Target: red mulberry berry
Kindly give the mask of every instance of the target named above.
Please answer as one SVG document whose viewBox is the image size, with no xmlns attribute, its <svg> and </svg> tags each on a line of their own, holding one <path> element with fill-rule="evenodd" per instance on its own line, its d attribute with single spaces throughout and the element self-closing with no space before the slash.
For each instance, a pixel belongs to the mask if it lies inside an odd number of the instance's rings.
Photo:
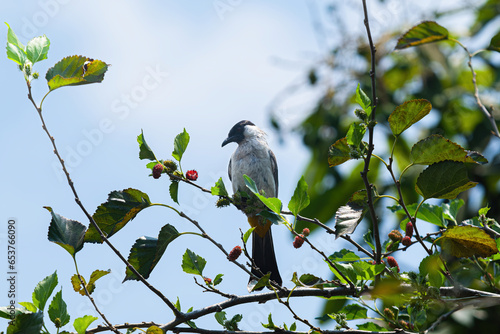
<svg viewBox="0 0 500 334">
<path fill-rule="evenodd" d="M 242 251 L 241 247 L 239 246 L 235 246 L 230 252 L 227 258 L 228 258 L 229 261 L 234 261 L 241 255 Z"/>
<path fill-rule="evenodd" d="M 398 264 L 395 258 L 391 256 L 388 256 L 387 259 L 388 264 L 391 268 L 396 267 L 398 272 L 400 271 L 399 265 Z"/>
<path fill-rule="evenodd" d="M 411 243 L 411 238 L 409 236 L 405 236 L 402 240 L 402 244 L 405 246 L 410 246 L 412 242 Z"/>
<path fill-rule="evenodd" d="M 300 248 L 303 244 L 304 242 L 304 238 L 303 240 L 304 235 L 301 234 L 301 235 L 295 237 L 293 244 L 293 245 L 296 249 Z"/>
<path fill-rule="evenodd" d="M 401 233 L 397 230 L 392 230 L 388 235 L 388 236 L 392 241 L 396 242 L 401 241 L 402 237 Z"/>
<path fill-rule="evenodd" d="M 406 236 L 409 236 L 411 238 L 413 235 L 413 226 L 412 222 L 408 222 L 406 225 Z"/>
<path fill-rule="evenodd" d="M 198 177 L 198 172 L 195 170 L 188 170 L 186 174 L 186 178 L 191 181 L 196 181 Z"/>
<path fill-rule="evenodd" d="M 161 174 L 163 171 L 164 167 L 163 165 L 159 163 L 154 166 L 152 173 L 154 178 L 157 179 L 161 176 Z"/>
<path fill-rule="evenodd" d="M 310 233 L 310 232 L 309 228 L 304 228 L 302 232 L 302 233 L 306 238 Z"/>
</svg>

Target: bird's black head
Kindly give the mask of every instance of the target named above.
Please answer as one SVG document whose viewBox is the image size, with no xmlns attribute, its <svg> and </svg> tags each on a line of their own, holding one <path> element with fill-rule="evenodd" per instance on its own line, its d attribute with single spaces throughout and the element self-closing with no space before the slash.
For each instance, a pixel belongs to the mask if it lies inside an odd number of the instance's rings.
<svg viewBox="0 0 500 334">
<path fill-rule="evenodd" d="M 244 138 L 244 129 L 246 125 L 255 126 L 253 125 L 255 124 L 250 121 L 246 120 L 242 120 L 234 125 L 229 132 L 228 137 L 223 141 L 222 146 L 222 147 L 228 144 L 228 143 L 235 142 L 239 144 Z"/>
</svg>

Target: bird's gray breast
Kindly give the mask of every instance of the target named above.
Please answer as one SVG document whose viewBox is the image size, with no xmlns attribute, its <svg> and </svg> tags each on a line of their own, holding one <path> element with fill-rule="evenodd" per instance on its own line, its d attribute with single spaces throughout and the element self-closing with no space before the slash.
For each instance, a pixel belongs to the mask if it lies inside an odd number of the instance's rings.
<svg viewBox="0 0 500 334">
<path fill-rule="evenodd" d="M 276 195 L 275 182 L 273 172 L 273 167 L 271 161 L 270 151 L 267 145 L 261 145 L 256 140 L 255 143 L 247 142 L 240 145 L 233 154 L 231 160 L 231 175 L 233 191 L 234 192 L 240 191 L 249 192 L 244 182 L 243 175 L 247 175 L 254 180 L 259 190 L 263 189 L 265 191 L 266 197 L 275 197 Z"/>
</svg>

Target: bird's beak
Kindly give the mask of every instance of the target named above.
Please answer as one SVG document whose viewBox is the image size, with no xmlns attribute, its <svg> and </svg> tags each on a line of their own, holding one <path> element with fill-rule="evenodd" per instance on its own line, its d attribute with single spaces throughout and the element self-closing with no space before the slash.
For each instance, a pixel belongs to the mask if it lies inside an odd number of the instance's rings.
<svg viewBox="0 0 500 334">
<path fill-rule="evenodd" d="M 225 139 L 222 144 L 221 147 L 223 147 L 229 143 L 233 142 L 234 141 L 234 137 L 229 137 Z"/>
</svg>

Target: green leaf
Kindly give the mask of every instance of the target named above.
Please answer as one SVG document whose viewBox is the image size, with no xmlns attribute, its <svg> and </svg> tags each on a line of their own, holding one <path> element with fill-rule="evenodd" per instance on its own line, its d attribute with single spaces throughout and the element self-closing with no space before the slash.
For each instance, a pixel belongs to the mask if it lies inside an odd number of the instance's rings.
<svg viewBox="0 0 500 334">
<path fill-rule="evenodd" d="M 443 208 L 439 206 L 423 203 L 420 207 L 416 218 L 420 219 L 441 227 L 446 227 L 443 214 Z M 391 211 L 399 214 L 406 215 L 406 213 L 400 205 L 393 206 L 387 208 L 391 210 Z M 415 203 L 407 205 L 407 209 L 411 216 L 414 217 L 417 206 L 418 208 L 418 203 Z M 404 219 L 400 224 L 400 226 L 403 231 L 405 230 L 408 219 Z"/>
<path fill-rule="evenodd" d="M 226 316 L 226 312 L 222 311 L 214 313 L 214 316 L 217 322 L 223 327 L 227 319 Z"/>
<path fill-rule="evenodd" d="M 298 182 L 296 188 L 292 197 L 288 205 L 289 210 L 296 216 L 302 210 L 307 207 L 310 203 L 310 199 L 308 193 L 308 186 L 303 175 Z"/>
<path fill-rule="evenodd" d="M 399 39 L 395 48 L 396 49 L 402 49 L 410 47 L 438 41 L 448 39 L 449 34 L 447 29 L 441 26 L 433 21 L 425 21 L 413 27 L 402 36 Z"/>
<path fill-rule="evenodd" d="M 141 129 L 141 134 L 137 137 L 137 141 L 139 144 L 140 151 L 139 152 L 139 157 L 141 160 L 146 159 L 151 160 L 156 162 L 157 160 L 153 152 L 147 143 L 144 137 L 143 131 Z M 154 163 L 153 168 L 155 164 L 156 166 L 156 163 Z"/>
<path fill-rule="evenodd" d="M 69 252 L 72 257 L 75 257 L 76 253 L 83 248 L 84 239 L 86 228 L 84 225 L 77 221 L 68 219 L 56 213 L 49 207 L 44 207 L 51 213 L 52 217 L 49 227 L 48 236 L 48 240 L 59 245 Z"/>
<path fill-rule="evenodd" d="M 47 55 L 49 50 L 50 42 L 48 38 L 44 35 L 42 36 L 36 37 L 29 41 L 26 47 L 27 58 L 34 64 L 39 61 L 47 59 Z"/>
<path fill-rule="evenodd" d="M 157 238 L 146 237 L 142 237 L 136 240 L 130 251 L 128 259 L 129 262 L 143 277 L 147 279 L 163 255 L 169 244 L 177 238 L 180 234 L 173 225 L 167 224 L 162 227 Z M 124 281 L 131 280 L 139 280 L 129 268 L 126 268 L 126 276 Z"/>
<path fill-rule="evenodd" d="M 267 286 L 269 286 L 269 283 L 271 272 L 269 272 L 263 276 L 257 281 L 252 279 L 248 284 L 247 287 L 250 293 L 251 292 L 257 291 Z"/>
<path fill-rule="evenodd" d="M 366 125 L 365 125 L 361 123 L 351 123 L 351 124 L 346 135 L 347 140 L 347 144 L 350 145 L 358 147 L 361 143 L 364 135 L 366 132 Z"/>
<path fill-rule="evenodd" d="M 281 213 L 281 209 L 282 205 L 281 201 L 277 198 L 271 197 L 266 197 L 260 194 L 260 190 L 257 187 L 256 183 L 247 175 L 243 175 L 244 181 L 249 190 L 260 199 L 260 201 L 276 214 L 280 215 Z"/>
<path fill-rule="evenodd" d="M 19 302 L 18 304 L 25 307 L 27 311 L 34 313 L 38 311 L 38 308 L 31 302 Z M 8 318 L 10 318 L 9 316 Z"/>
<path fill-rule="evenodd" d="M 222 178 L 219 178 L 214 187 L 211 187 L 211 194 L 215 196 L 229 196 L 223 181 Z"/>
<path fill-rule="evenodd" d="M 169 187 L 169 193 L 171 197 L 171 198 L 175 203 L 179 204 L 178 197 L 179 181 L 172 181 Z"/>
<path fill-rule="evenodd" d="M 350 149 L 346 137 L 345 137 L 338 140 L 330 146 L 328 153 L 328 159 L 329 167 L 337 166 L 347 161 L 352 159 L 350 153 Z"/>
<path fill-rule="evenodd" d="M 7 57 L 12 60 L 18 64 L 22 66 L 27 62 L 27 55 L 25 51 L 25 47 L 20 41 L 17 36 L 7 23 L 4 23 L 8 26 L 7 41 Z"/>
<path fill-rule="evenodd" d="M 180 162 L 184 153 L 185 152 L 189 142 L 190 138 L 189 134 L 187 133 L 185 129 L 184 128 L 183 132 L 177 135 L 174 141 L 174 151 L 172 152 L 172 156 L 178 161 Z"/>
<path fill-rule="evenodd" d="M 485 207 L 484 207 L 478 210 L 478 214 L 481 215 L 487 215 L 487 214 L 491 208 L 487 206 Z"/>
<path fill-rule="evenodd" d="M 335 216 L 336 221 L 335 228 L 336 238 L 340 237 L 340 236 L 353 233 L 358 225 L 360 223 L 368 209 L 366 191 L 362 190 L 354 193 L 347 204 L 337 209 Z"/>
<path fill-rule="evenodd" d="M 67 307 L 66 304 L 62 298 L 62 290 L 58 291 L 49 306 L 48 312 L 50 320 L 56 324 L 56 319 L 59 319 L 59 326 L 55 325 L 58 328 L 65 326 L 70 320 L 70 316 L 67 311 Z"/>
<path fill-rule="evenodd" d="M 372 110 L 371 105 L 371 101 L 370 99 L 364 91 L 360 88 L 359 82 L 356 91 L 356 96 L 355 101 L 366 111 L 368 118 L 370 115 Z"/>
<path fill-rule="evenodd" d="M 471 152 L 466 150 L 459 145 L 445 138 L 440 135 L 434 134 L 416 143 L 412 148 L 410 154 L 410 159 L 413 164 L 431 165 L 431 164 L 447 160 L 468 163 L 477 163 L 482 164 L 487 163 L 487 160 L 480 154 L 476 152 Z"/>
<path fill-rule="evenodd" d="M 322 289 L 325 282 L 322 278 L 316 276 L 311 274 L 304 274 L 299 277 L 298 278 L 296 273 L 294 273 L 293 275 L 292 282 L 296 284 L 295 285 L 300 287 L 317 288 Z"/>
<path fill-rule="evenodd" d="M 277 328 L 274 323 L 272 319 L 272 315 L 273 314 L 269 313 L 268 318 L 268 324 L 261 323 L 263 327 L 268 329 L 273 330 L 277 329 Z"/>
<path fill-rule="evenodd" d="M 419 270 L 420 274 L 424 277 L 428 276 L 429 283 L 433 286 L 440 288 L 439 287 L 443 286 L 445 279 L 445 277 L 442 272 L 445 270 L 444 266 L 439 254 L 434 254 L 426 257 L 422 260 L 419 266 Z"/>
<path fill-rule="evenodd" d="M 441 245 L 443 251 L 459 258 L 476 256 L 487 257 L 492 255 L 498 253 L 498 249 L 495 240 L 484 231 L 477 227 L 471 226 L 456 226 L 445 231 L 442 236 L 435 241 Z"/>
<path fill-rule="evenodd" d="M 328 257 L 330 261 L 335 262 L 352 262 L 359 261 L 360 257 L 353 252 L 349 250 L 345 249 L 341 249 L 343 250 L 334 253 Z"/>
<path fill-rule="evenodd" d="M 73 325 L 78 334 L 85 334 L 87 329 L 91 323 L 98 319 L 98 318 L 93 316 L 87 315 L 84 316 L 76 319 L 75 320 Z"/>
<path fill-rule="evenodd" d="M 146 334 L 164 334 L 164 331 L 158 327 L 156 326 L 152 326 L 150 327 L 146 330 Z"/>
<path fill-rule="evenodd" d="M 432 198 L 449 199 L 454 199 L 460 193 L 475 186 L 477 183 L 473 182 L 468 179 L 466 167 L 463 163 L 448 161 L 444 161 L 432 165 L 426 168 L 419 176 L 416 183 L 416 191 L 426 199 Z"/>
<path fill-rule="evenodd" d="M 359 324 L 355 325 L 357 326 L 358 330 L 362 330 L 375 333 L 387 331 L 388 330 L 384 328 L 377 324 L 372 322 L 367 322 L 369 323 Z"/>
<path fill-rule="evenodd" d="M 221 274 L 220 274 L 216 275 L 216 276 L 213 281 L 214 286 L 215 286 L 221 283 L 223 279 L 221 278 L 225 275 Z"/>
<path fill-rule="evenodd" d="M 489 45 L 487 49 L 490 50 L 500 52 L 500 30 L 491 40 Z"/>
<path fill-rule="evenodd" d="M 246 231 L 243 236 L 243 242 L 246 244 L 250 236 L 255 229 L 257 227 L 252 227 Z"/>
<path fill-rule="evenodd" d="M 395 109 L 391 114 L 388 119 L 391 129 L 394 135 L 398 136 L 404 131 L 424 117 L 431 111 L 432 107 L 431 103 L 424 99 L 417 99 L 408 101 L 397 107 Z"/>
<path fill-rule="evenodd" d="M 129 188 L 121 191 L 112 191 L 108 196 L 108 200 L 99 206 L 93 216 L 93 218 L 104 234 L 109 238 L 120 230 L 129 222 L 135 218 L 140 211 L 152 205 L 148 196 L 148 195 L 136 189 Z M 85 235 L 85 242 L 99 243 L 103 242 L 99 234 L 93 225 L 91 223 Z"/>
<path fill-rule="evenodd" d="M 91 275 L 89 281 L 87 285 L 87 289 L 90 295 L 91 294 L 92 294 L 95 289 L 96 285 L 96 281 L 102 277 L 111 273 L 111 270 L 94 270 Z"/>
<path fill-rule="evenodd" d="M 34 309 L 34 312 L 27 309 L 23 307 L 24 308 L 14 308 L 14 317 L 16 317 L 20 314 L 24 314 L 35 313 L 37 310 L 36 306 L 34 306 L 34 304 L 27 302 L 19 302 L 19 304 L 25 306 L 22 304 L 31 304 L 30 309 Z M 11 313 L 12 309 L 8 307 L 0 307 L 0 317 L 5 319 L 12 320 L 11 315 Z"/>
<path fill-rule="evenodd" d="M 358 282 L 357 275 L 356 271 L 355 271 L 353 266 L 352 263 L 336 263 L 336 268 L 353 283 L 355 284 Z M 343 284 L 347 284 L 347 283 L 341 275 L 332 267 L 330 267 L 330 270 L 335 274 L 336 278 L 340 280 Z"/>
<path fill-rule="evenodd" d="M 33 304 L 40 310 L 43 311 L 47 301 L 58 283 L 57 272 L 56 270 L 53 274 L 48 276 L 38 283 L 33 292 L 32 297 Z"/>
<path fill-rule="evenodd" d="M 7 334 L 31 334 L 40 333 L 42 329 L 43 323 L 43 312 L 38 312 L 34 313 L 26 313 L 18 314 L 13 321 L 9 323 L 7 330 Z"/>
<path fill-rule="evenodd" d="M 375 276 L 381 273 L 385 270 L 385 265 L 383 264 L 378 264 L 378 265 L 370 263 L 366 261 L 359 261 L 357 262 L 353 262 L 352 265 L 357 275 L 357 280 L 371 280 L 375 278 Z"/>
<path fill-rule="evenodd" d="M 451 203 L 442 203 L 443 212 L 443 216 L 445 219 L 453 221 L 456 225 L 458 224 L 457 217 L 459 209 L 465 204 L 464 200 L 460 199 L 455 199 L 451 201 L 449 202 Z"/>
<path fill-rule="evenodd" d="M 357 304 L 349 304 L 345 306 L 338 312 L 341 313 L 345 313 L 346 315 L 346 320 L 366 319 L 367 315 L 367 309 Z"/>
<path fill-rule="evenodd" d="M 58 88 L 66 86 L 71 86 L 98 83 L 103 81 L 105 72 L 107 71 L 108 65 L 100 60 L 96 60 L 86 57 L 77 55 L 64 58 L 47 71 L 46 78 L 50 92 Z"/>
<path fill-rule="evenodd" d="M 198 275 L 202 276 L 202 273 L 204 268 L 206 264 L 206 260 L 193 252 L 190 250 L 188 248 L 183 256 L 182 263 L 182 268 L 184 272 L 191 274 Z"/>
</svg>

